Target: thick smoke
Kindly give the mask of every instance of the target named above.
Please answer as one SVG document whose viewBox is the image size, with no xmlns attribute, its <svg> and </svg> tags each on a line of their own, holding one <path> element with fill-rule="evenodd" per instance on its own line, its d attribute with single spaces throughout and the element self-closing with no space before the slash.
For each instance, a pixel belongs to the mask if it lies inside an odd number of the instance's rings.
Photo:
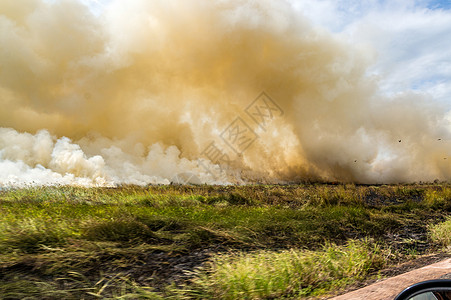
<svg viewBox="0 0 451 300">
<path fill-rule="evenodd" d="M 443 109 L 427 97 L 408 92 L 389 99 L 379 94 L 376 80 L 365 73 L 372 58 L 372 52 L 351 45 L 330 33 L 313 27 L 286 2 L 234 0 L 206 1 L 142 0 L 112 2 L 101 16 L 94 16 L 87 7 L 76 1 L 2 0 L 0 7 L 0 127 L 0 185 L 45 184 L 113 185 L 120 183 L 146 184 L 171 182 L 179 173 L 205 183 L 232 183 L 310 180 L 333 180 L 371 183 L 412 181 L 447 180 L 451 178 L 450 143 L 449 123 Z M 254 132 L 254 140 L 247 148 L 234 152 L 224 138 L 236 119 Z M 263 91 L 280 110 L 266 111 L 277 115 L 262 126 L 245 111 Z M 211 144 L 228 156 L 227 167 L 208 155 Z"/>
</svg>

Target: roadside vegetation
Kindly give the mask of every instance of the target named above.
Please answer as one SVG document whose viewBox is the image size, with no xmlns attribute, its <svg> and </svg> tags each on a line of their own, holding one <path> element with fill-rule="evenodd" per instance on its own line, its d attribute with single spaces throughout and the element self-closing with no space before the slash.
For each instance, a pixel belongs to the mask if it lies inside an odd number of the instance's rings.
<svg viewBox="0 0 451 300">
<path fill-rule="evenodd" d="M 301 184 L 292 185 L 206 186 L 125 186 L 114 188 L 42 187 L 0 190 L 0 299 L 240 299 L 279 299 L 316 297 L 338 292 L 350 285 L 380 276 L 381 270 L 425 254 L 448 250 L 451 244 L 451 184 L 384 185 L 370 186 L 347 184 Z"/>
</svg>

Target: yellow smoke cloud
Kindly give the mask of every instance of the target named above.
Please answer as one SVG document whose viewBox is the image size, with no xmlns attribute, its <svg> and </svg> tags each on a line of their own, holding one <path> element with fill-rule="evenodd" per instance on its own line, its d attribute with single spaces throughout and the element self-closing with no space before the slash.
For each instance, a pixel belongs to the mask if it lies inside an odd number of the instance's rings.
<svg viewBox="0 0 451 300">
<path fill-rule="evenodd" d="M 331 180 L 365 182 L 390 182 L 447 179 L 451 177 L 451 166 L 444 162 L 450 148 L 448 126 L 442 109 L 423 96 L 408 93 L 389 99 L 379 96 L 376 80 L 365 75 L 372 53 L 353 46 L 329 33 L 313 27 L 286 2 L 234 0 L 209 1 L 191 0 L 184 1 L 154 0 L 113 1 L 100 16 L 94 16 L 87 7 L 76 1 L 5 0 L 0 2 L 0 125 L 0 184 L 27 182 L 93 184 L 136 183 L 168 183 L 178 173 L 191 172 L 203 182 L 213 183 L 290 180 Z M 225 142 L 223 131 L 239 117 L 256 135 L 253 144 L 236 154 Z M 263 90 L 280 109 L 280 114 L 263 128 L 246 113 L 246 109 Z M 233 159 L 226 171 L 204 153 L 211 142 Z"/>
</svg>

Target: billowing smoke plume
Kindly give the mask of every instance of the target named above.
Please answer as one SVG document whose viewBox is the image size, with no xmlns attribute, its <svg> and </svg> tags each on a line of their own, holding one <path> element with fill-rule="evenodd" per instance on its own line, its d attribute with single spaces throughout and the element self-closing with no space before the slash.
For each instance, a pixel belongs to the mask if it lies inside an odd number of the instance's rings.
<svg viewBox="0 0 451 300">
<path fill-rule="evenodd" d="M 373 53 L 352 46 L 329 33 L 313 27 L 285 1 L 207 0 L 140 0 L 112 2 L 100 16 L 94 16 L 87 7 L 76 1 L 2 0 L 0 4 L 0 166 L 0 185 L 23 184 L 73 184 L 90 185 L 168 183 L 183 176 L 207 183 L 242 183 L 252 181 L 330 180 L 364 182 L 390 182 L 451 179 L 451 164 L 448 123 L 444 110 L 426 97 L 407 92 L 390 99 L 379 95 L 376 80 L 365 74 Z"/>
</svg>

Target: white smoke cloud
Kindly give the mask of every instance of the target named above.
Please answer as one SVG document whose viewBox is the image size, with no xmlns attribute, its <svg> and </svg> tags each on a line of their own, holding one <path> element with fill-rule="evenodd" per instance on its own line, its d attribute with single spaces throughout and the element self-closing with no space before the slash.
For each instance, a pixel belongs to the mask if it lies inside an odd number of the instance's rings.
<svg viewBox="0 0 451 300">
<path fill-rule="evenodd" d="M 118 184 L 169 184 L 174 178 L 188 177 L 204 183 L 241 183 L 255 181 L 335 180 L 361 182 L 396 182 L 440 179 L 449 180 L 451 176 L 450 142 L 451 136 L 445 107 L 425 94 L 401 91 L 388 96 L 379 88 L 387 83 L 371 75 L 370 63 L 375 57 L 369 46 L 355 45 L 355 39 L 373 30 L 374 35 L 394 39 L 387 28 L 373 26 L 381 16 L 376 13 L 362 13 L 361 5 L 354 5 L 352 22 L 337 21 L 334 26 L 342 27 L 333 34 L 309 22 L 309 8 L 323 8 L 332 16 L 343 12 L 343 6 L 328 1 L 310 2 L 303 6 L 284 1 L 250 1 L 244 0 L 200 1 L 142 0 L 105 2 L 94 13 L 84 4 L 74 0 L 54 1 L 32 0 L 22 1 L 5 0 L 0 3 L 0 162 L 0 185 L 45 184 L 113 185 Z M 246 109 L 263 90 L 284 113 L 264 128 L 246 113 Z M 224 138 L 235 119 L 249 127 L 254 143 L 244 151 L 236 151 Z M 227 170 L 214 159 L 216 149 L 232 157 Z M 406 82 L 415 82 L 418 70 L 432 63 L 415 61 Z M 422 14 L 414 7 L 401 4 L 402 11 L 408 11 L 416 17 Z M 374 2 L 378 12 L 387 7 Z M 430 12 L 436 18 L 447 12 Z M 388 51 L 383 47 L 375 49 L 383 54 Z M 410 25 L 397 32 L 412 29 Z"/>
<path fill-rule="evenodd" d="M 84 186 L 112 186 L 116 184 L 135 184 L 139 185 L 154 184 L 169 184 L 171 179 L 178 174 L 190 173 L 193 178 L 186 180 L 198 183 L 208 182 L 218 184 L 227 184 L 218 166 L 208 164 L 211 174 L 199 166 L 198 161 L 192 161 L 180 157 L 180 152 L 174 145 L 164 149 L 159 143 L 150 146 L 145 157 L 133 155 L 125 152 L 111 141 L 100 139 L 90 146 L 87 141 L 79 141 L 101 155 L 88 156 L 78 144 L 74 143 L 67 137 L 57 138 L 50 135 L 48 131 L 42 130 L 34 135 L 27 133 L 19 133 L 13 129 L 0 127 L 0 186 L 55 185 L 73 184 Z M 108 146 L 104 149 L 102 145 L 106 142 Z"/>
</svg>

